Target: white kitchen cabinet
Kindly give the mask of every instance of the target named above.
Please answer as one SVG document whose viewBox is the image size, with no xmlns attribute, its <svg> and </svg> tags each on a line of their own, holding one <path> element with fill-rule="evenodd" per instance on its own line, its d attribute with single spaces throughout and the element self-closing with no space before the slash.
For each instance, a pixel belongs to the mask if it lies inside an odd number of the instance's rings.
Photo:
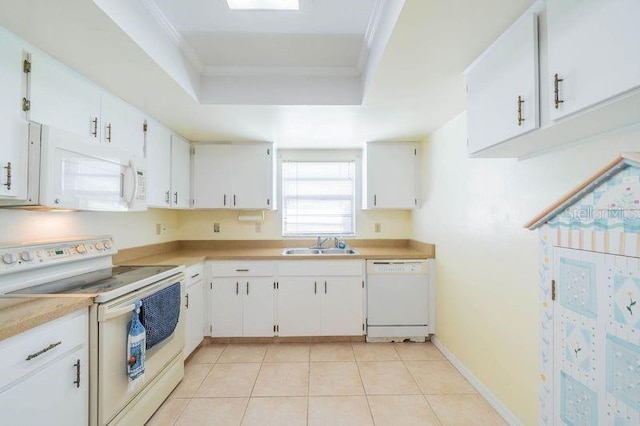
<svg viewBox="0 0 640 426">
<path fill-rule="evenodd" d="M 640 87 L 640 3 L 636 0 L 551 0 L 546 2 L 547 8 L 548 38 L 548 66 L 546 71 L 550 82 L 548 107 L 553 121 L 633 89 Z"/>
<path fill-rule="evenodd" d="M 210 289 L 211 293 L 211 335 L 215 337 L 268 337 L 274 335 L 275 281 L 273 274 L 275 262 L 253 261 L 246 262 L 236 261 L 215 261 L 209 262 L 211 281 Z"/>
<path fill-rule="evenodd" d="M 103 91 L 101 97 L 101 104 L 102 142 L 110 144 L 139 157 L 144 157 L 144 131 L 143 127 L 145 118 L 142 112 L 118 98 Z"/>
<path fill-rule="evenodd" d="M 204 282 L 203 271 L 204 265 L 201 263 L 189 267 L 185 269 L 186 282 L 185 285 L 185 344 L 183 353 L 185 358 L 189 356 L 197 347 L 202 342 L 204 335 Z"/>
<path fill-rule="evenodd" d="M 0 30 L 0 94 L 0 130 L 2 134 L 0 141 L 0 198 L 19 199 L 25 199 L 27 190 L 27 154 L 28 144 L 26 131 L 27 129 L 26 116 L 22 109 L 22 100 L 25 88 L 23 76 L 23 55 L 22 46 L 11 36 Z"/>
<path fill-rule="evenodd" d="M 175 208 L 189 208 L 190 172 L 190 154 L 191 150 L 189 142 L 176 134 L 172 134 L 171 139 L 171 206 Z"/>
<path fill-rule="evenodd" d="M 487 53 L 467 72 L 467 105 L 468 153 L 474 153 L 507 140 L 526 133 L 539 127 L 538 52 L 538 29 L 537 14 L 530 13 L 525 15 L 487 51 Z"/>
<path fill-rule="evenodd" d="M 171 207 L 171 131 L 153 120 L 147 120 L 146 142 L 147 174 L 148 181 L 147 188 L 147 204 L 151 207 Z"/>
<path fill-rule="evenodd" d="M 277 293 L 277 328 L 279 336 L 325 336 L 360 335 L 364 334 L 364 279 L 362 262 L 357 260 L 333 261 L 311 260 L 313 261 L 292 261 L 280 262 L 278 270 Z"/>
<path fill-rule="evenodd" d="M 2 414 L 3 423 L 26 425 L 88 425 L 88 319 L 87 310 L 82 310 L 71 314 L 0 342 L 0 359 L 2 363 L 0 370 L 0 410 Z"/>
<path fill-rule="evenodd" d="M 190 146 L 188 141 L 174 134 L 168 129 L 153 120 L 147 120 L 146 141 L 146 149 L 148 168 L 148 185 L 147 194 L 149 206 L 172 208 L 189 208 Z"/>
<path fill-rule="evenodd" d="M 192 180 L 193 208 L 263 209 L 273 209 L 273 143 L 248 143 L 246 144 L 202 144 L 193 146 Z"/>
<path fill-rule="evenodd" d="M 97 143 L 101 141 L 101 93 L 100 89 L 62 64 L 39 52 L 34 52 L 31 56 L 30 88 L 29 92 L 30 108 L 28 116 L 29 120 L 48 125 L 80 135 L 86 136 L 88 141 L 93 141 Z"/>
<path fill-rule="evenodd" d="M 363 168 L 364 172 L 363 209 L 415 209 L 419 204 L 419 144 L 411 142 L 371 142 L 366 144 Z"/>
<path fill-rule="evenodd" d="M 279 277 L 277 295 L 278 301 L 277 322 L 278 332 L 279 336 L 315 336 L 321 334 L 322 299 L 318 293 L 318 279 L 307 277 Z"/>
<path fill-rule="evenodd" d="M 39 52 L 32 52 L 31 57 L 31 68 L 29 82 L 29 93 L 30 109 L 28 115 L 29 120 L 48 125 L 87 137 L 87 141 L 111 144 L 136 156 L 144 157 L 144 116 L 141 111 L 102 89 L 52 58 Z"/>
</svg>

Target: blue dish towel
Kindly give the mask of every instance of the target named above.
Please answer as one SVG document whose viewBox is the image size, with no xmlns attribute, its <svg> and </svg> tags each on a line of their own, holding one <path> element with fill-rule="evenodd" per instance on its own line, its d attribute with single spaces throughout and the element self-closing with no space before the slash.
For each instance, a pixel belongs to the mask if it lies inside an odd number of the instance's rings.
<svg viewBox="0 0 640 426">
<path fill-rule="evenodd" d="M 142 304 L 141 321 L 146 330 L 146 350 L 150 349 L 170 336 L 174 331 L 179 319 L 181 303 L 181 287 L 179 282 L 178 282 L 155 293 L 147 297 L 142 299 Z"/>
<path fill-rule="evenodd" d="M 146 339 L 145 329 L 139 319 L 139 314 L 141 306 L 141 301 L 136 301 L 129 328 L 127 343 L 127 373 L 131 384 L 137 380 L 144 378 L 145 366 L 146 347 L 145 343 Z"/>
</svg>

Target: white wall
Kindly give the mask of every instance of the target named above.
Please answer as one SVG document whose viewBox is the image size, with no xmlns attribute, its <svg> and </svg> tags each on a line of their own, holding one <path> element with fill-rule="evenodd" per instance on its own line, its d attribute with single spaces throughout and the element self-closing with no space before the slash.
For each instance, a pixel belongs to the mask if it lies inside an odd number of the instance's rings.
<svg viewBox="0 0 640 426">
<path fill-rule="evenodd" d="M 525 424 L 538 424 L 538 246 L 537 233 L 524 229 L 522 225 L 568 191 L 612 160 L 622 151 L 640 150 L 640 129 L 624 131 L 592 139 L 566 149 L 521 161 L 513 159 L 469 159 L 466 155 L 466 115 L 462 114 L 438 130 L 425 141 L 423 151 L 424 205 L 413 214 L 413 238 L 436 244 L 438 339 L 459 359 Z"/>
<path fill-rule="evenodd" d="M 153 209 L 143 212 L 106 213 L 96 212 L 53 212 L 0 209 L 0 242 L 25 241 L 35 241 L 67 237 L 109 234 L 114 236 L 116 247 L 120 249 L 175 240 L 179 238 L 178 231 L 178 212 L 158 209 Z M 156 235 L 156 222 L 166 226 L 168 232 L 164 235 Z"/>
</svg>

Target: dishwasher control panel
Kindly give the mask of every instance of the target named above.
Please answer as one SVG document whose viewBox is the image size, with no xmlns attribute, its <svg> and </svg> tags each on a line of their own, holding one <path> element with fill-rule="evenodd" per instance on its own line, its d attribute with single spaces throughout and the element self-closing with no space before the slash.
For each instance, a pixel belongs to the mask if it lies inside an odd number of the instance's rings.
<svg viewBox="0 0 640 426">
<path fill-rule="evenodd" d="M 390 260 L 388 261 L 367 261 L 367 274 L 428 274 L 428 263 L 424 260 L 419 260 L 411 261 L 407 260 L 397 261 Z"/>
</svg>

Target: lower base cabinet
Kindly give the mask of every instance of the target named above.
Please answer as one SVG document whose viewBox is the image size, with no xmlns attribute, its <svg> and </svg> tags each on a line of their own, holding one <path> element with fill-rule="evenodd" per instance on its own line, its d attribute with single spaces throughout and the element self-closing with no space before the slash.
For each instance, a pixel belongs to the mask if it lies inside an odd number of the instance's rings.
<svg viewBox="0 0 640 426">
<path fill-rule="evenodd" d="M 266 337 L 274 335 L 274 278 L 239 278 L 213 278 L 212 294 L 212 311 L 211 332 L 213 337 Z"/>
<path fill-rule="evenodd" d="M 320 278 L 298 277 L 281 277 L 278 283 L 278 316 L 277 327 L 279 336 L 319 336 L 363 335 L 364 331 L 363 314 L 363 280 L 359 277 L 334 277 Z"/>
<path fill-rule="evenodd" d="M 184 302 L 185 324 L 185 343 L 183 353 L 185 359 L 195 350 L 202 341 L 204 337 L 204 264 L 201 263 L 190 266 L 185 269 L 186 282 L 185 283 L 185 298 Z"/>
<path fill-rule="evenodd" d="M 8 425 L 74 425 L 83 426 L 88 424 L 89 415 L 88 410 L 88 315 L 86 309 L 71 314 L 0 342 L 0 423 Z"/>
</svg>

